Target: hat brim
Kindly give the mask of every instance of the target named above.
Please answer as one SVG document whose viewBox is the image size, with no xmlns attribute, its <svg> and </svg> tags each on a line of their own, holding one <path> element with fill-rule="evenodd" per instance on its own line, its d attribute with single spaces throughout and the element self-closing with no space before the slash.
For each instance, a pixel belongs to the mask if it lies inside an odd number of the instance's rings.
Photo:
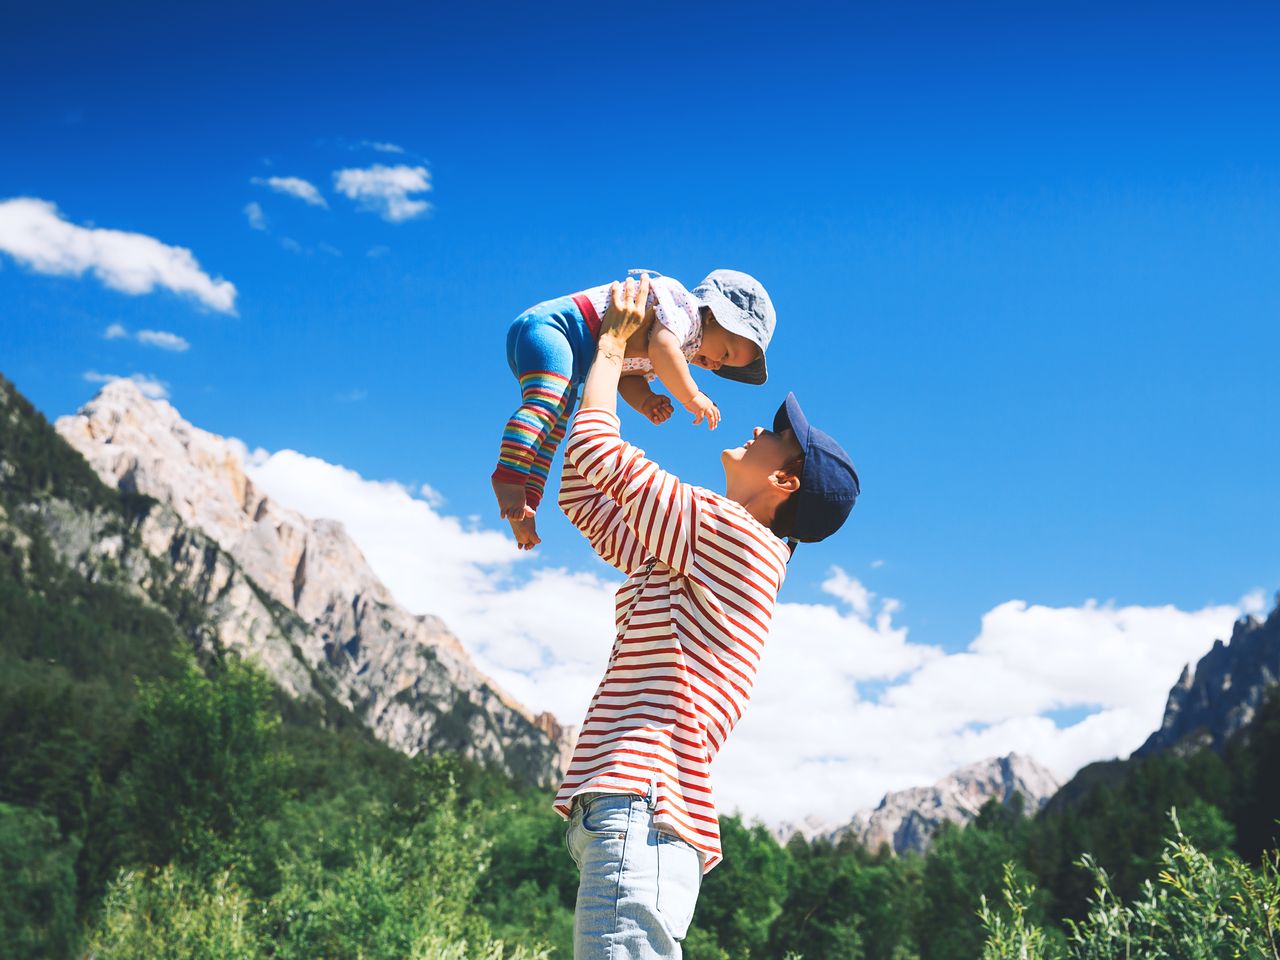
<svg viewBox="0 0 1280 960">
<path fill-rule="evenodd" d="M 760 356 L 750 364 L 740 367 L 723 366 L 715 372 L 723 378 L 752 385 L 760 385 L 767 381 L 767 370 L 765 360 L 765 349 L 759 342 L 759 334 L 741 316 L 741 310 L 718 289 L 713 284 L 702 284 L 692 292 L 711 312 L 717 324 L 730 332 L 754 343 L 760 350 Z"/>
<path fill-rule="evenodd" d="M 767 369 L 763 354 L 752 363 L 743 367 L 722 366 L 713 372 L 719 376 L 729 380 L 754 385 L 760 385 L 765 383 L 767 379 Z"/>
</svg>

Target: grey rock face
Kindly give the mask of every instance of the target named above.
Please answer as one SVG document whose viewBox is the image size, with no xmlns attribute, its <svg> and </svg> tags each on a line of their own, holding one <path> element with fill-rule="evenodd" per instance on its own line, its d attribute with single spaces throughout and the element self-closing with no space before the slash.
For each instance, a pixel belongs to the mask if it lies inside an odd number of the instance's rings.
<svg viewBox="0 0 1280 960">
<path fill-rule="evenodd" d="M 412 615 L 398 606 L 339 522 L 309 519 L 278 504 L 257 489 L 245 473 L 243 445 L 191 426 L 168 402 L 147 400 L 130 381 L 110 383 L 75 415 L 59 418 L 55 427 L 108 484 L 153 497 L 166 508 L 147 520 L 143 536 L 156 557 L 166 557 L 183 578 L 199 587 L 223 643 L 253 655 L 291 694 L 312 695 L 319 687 L 362 718 L 381 740 L 404 752 L 449 750 L 492 763 L 525 781 L 548 785 L 557 780 L 571 751 L 573 734 L 548 716 L 535 716 L 477 670 L 459 641 L 438 618 Z M 288 638 L 266 629 L 274 611 L 297 624 Z M 234 569 L 219 569 L 218 556 L 231 558 Z M 221 550 L 200 551 L 201 540 L 211 541 Z"/>
<path fill-rule="evenodd" d="M 296 643 L 306 634 L 302 621 L 272 604 L 246 576 L 240 566 L 208 536 L 185 526 L 173 511 L 161 505 L 149 511 L 136 527 L 136 539 L 113 532 L 111 518 L 101 513 L 80 510 L 63 501 L 50 499 L 33 506 L 59 560 L 91 580 L 111 582 L 144 598 L 175 588 L 186 591 L 204 608 L 207 635 L 193 638 L 197 644 L 235 651 L 261 665 L 286 692 L 297 699 L 315 699 L 321 695 L 315 677 L 295 654 Z"/>
<path fill-rule="evenodd" d="M 1188 664 L 1171 690 L 1161 726 L 1132 756 L 1136 757 L 1170 750 L 1186 753 L 1207 746 L 1220 749 L 1232 735 L 1251 722 L 1271 686 L 1280 681 L 1280 606 L 1280 601 L 1265 621 L 1249 616 L 1237 621 L 1227 645 L 1218 639 L 1192 671 Z"/>
<path fill-rule="evenodd" d="M 1022 795 L 1025 815 L 1035 814 L 1057 790 L 1060 784 L 1052 773 L 1029 757 L 1012 753 L 1004 757 L 988 759 L 957 770 L 933 785 L 887 793 L 877 808 L 858 811 L 849 824 L 834 830 L 811 833 L 801 829 L 807 836 L 824 835 L 835 842 L 847 833 L 869 850 L 875 851 L 885 843 L 897 854 L 926 851 L 933 837 L 945 821 L 962 825 L 974 819 L 984 804 L 993 798 L 1008 806 L 1015 794 Z"/>
</svg>

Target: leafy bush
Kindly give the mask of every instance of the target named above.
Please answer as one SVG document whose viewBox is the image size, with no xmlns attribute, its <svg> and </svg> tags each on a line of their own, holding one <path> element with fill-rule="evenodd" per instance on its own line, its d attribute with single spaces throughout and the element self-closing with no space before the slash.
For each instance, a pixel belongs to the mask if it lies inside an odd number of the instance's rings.
<svg viewBox="0 0 1280 960">
<path fill-rule="evenodd" d="M 251 901 L 232 881 L 228 870 L 209 878 L 196 877 L 187 869 L 172 864 L 159 871 L 125 870 L 109 888 L 103 904 L 101 921 L 89 938 L 88 954 L 100 960 L 140 960 L 159 957 L 181 957 L 187 960 L 253 960 L 262 955 L 250 921 Z"/>
<path fill-rule="evenodd" d="M 1280 956 L 1280 854 L 1272 852 L 1256 871 L 1230 854 L 1213 857 L 1195 847 L 1173 813 L 1175 833 L 1162 852 L 1157 882 L 1145 881 L 1138 897 L 1129 905 L 1117 899 L 1107 873 L 1087 854 L 1078 864 L 1094 877 L 1095 889 L 1084 921 L 1068 921 L 1067 943 L 1059 948 L 1043 930 L 1027 920 L 1027 905 L 1034 893 L 1033 886 L 1016 882 L 1012 867 L 1006 869 L 1004 896 L 1006 911 L 996 911 L 983 899 L 980 915 L 988 935 L 982 960 L 1125 960 L 1132 957 L 1167 957 L 1182 960 L 1226 960 L 1230 958 L 1273 960 Z"/>
</svg>

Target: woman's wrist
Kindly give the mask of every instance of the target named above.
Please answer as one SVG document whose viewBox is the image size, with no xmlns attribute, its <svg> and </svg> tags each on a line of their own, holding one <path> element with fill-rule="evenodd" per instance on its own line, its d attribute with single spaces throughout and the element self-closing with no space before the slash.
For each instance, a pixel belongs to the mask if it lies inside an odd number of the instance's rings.
<svg viewBox="0 0 1280 960">
<path fill-rule="evenodd" d="M 625 356 L 626 340 L 611 333 L 602 333 L 597 343 L 597 355 L 621 361 Z"/>
</svg>

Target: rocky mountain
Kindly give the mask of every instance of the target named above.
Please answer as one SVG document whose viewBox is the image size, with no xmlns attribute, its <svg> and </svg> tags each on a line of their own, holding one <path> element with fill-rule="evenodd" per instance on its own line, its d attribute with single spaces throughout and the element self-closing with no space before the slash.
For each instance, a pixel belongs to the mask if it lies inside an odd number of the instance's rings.
<svg viewBox="0 0 1280 960">
<path fill-rule="evenodd" d="M 479 672 L 456 637 L 435 617 L 413 615 L 399 607 L 338 522 L 307 518 L 272 501 L 245 476 L 243 445 L 193 427 L 167 402 L 147 399 L 130 381 L 114 381 L 74 415 L 58 419 L 56 429 L 108 485 L 158 501 L 140 522 L 140 537 L 151 557 L 161 559 L 203 602 L 218 643 L 256 659 L 295 698 L 329 698 L 356 714 L 381 740 L 404 752 L 453 750 L 490 763 L 527 782 L 548 784 L 557 779 L 571 748 L 572 732 L 559 727 L 549 715 L 535 716 Z M 116 543 L 82 516 L 72 511 L 50 520 L 52 538 L 68 556 L 111 556 Z"/>
<path fill-rule="evenodd" d="M 783 827 L 784 837 L 798 831 L 809 838 L 822 835 L 833 841 L 850 834 L 865 848 L 874 852 L 886 843 L 897 855 L 911 851 L 923 853 L 942 824 L 948 822 L 962 825 L 974 819 L 984 804 L 993 798 L 1007 806 L 1020 794 L 1025 815 L 1035 815 L 1058 789 L 1059 783 L 1052 773 L 1029 757 L 1012 753 L 1003 757 L 987 759 L 956 770 L 931 786 L 913 788 L 887 793 L 877 808 L 858 811 L 850 823 L 832 830 L 817 828 L 815 824 Z"/>
<path fill-rule="evenodd" d="M 1207 746 L 1220 750 L 1229 738 L 1252 721 L 1270 687 L 1280 682 L 1280 598 L 1278 594 L 1276 607 L 1264 621 L 1250 615 L 1237 620 L 1228 643 L 1218 639 L 1196 665 L 1193 673 L 1189 663 L 1170 692 L 1161 727 L 1134 753 L 1135 757 L 1171 750 L 1186 754 Z"/>
</svg>

